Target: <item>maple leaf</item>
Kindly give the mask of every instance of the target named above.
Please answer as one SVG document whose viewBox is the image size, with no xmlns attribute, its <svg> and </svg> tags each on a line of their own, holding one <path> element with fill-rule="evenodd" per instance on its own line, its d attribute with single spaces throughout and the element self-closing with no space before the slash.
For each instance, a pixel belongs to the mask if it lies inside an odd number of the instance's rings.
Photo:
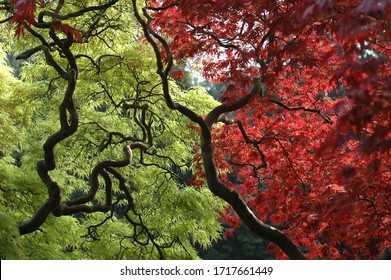
<svg viewBox="0 0 391 280">
<path fill-rule="evenodd" d="M 82 43 L 83 40 L 81 34 L 71 26 L 68 24 L 64 24 L 60 22 L 62 21 L 53 21 L 52 24 L 56 30 L 60 31 L 66 34 L 70 33 L 72 35 L 73 39 L 76 43 Z"/>
<path fill-rule="evenodd" d="M 35 23 L 35 16 L 34 16 L 36 8 L 36 1 L 34 0 L 12 0 L 11 5 L 13 9 L 14 15 L 11 19 L 10 22 L 12 23 L 16 23 L 16 36 L 18 37 L 23 36 L 24 32 L 24 24 L 26 23 L 29 25 Z"/>
<path fill-rule="evenodd" d="M 171 74 L 172 77 L 179 80 L 183 79 L 184 75 L 184 71 L 182 70 L 174 70 L 176 71 L 172 71 Z"/>
</svg>

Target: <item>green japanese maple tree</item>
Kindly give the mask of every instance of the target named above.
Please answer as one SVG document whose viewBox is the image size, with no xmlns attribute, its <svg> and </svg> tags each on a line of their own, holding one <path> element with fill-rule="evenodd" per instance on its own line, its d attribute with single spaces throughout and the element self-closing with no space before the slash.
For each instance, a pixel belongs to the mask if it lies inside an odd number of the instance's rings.
<svg viewBox="0 0 391 280">
<path fill-rule="evenodd" d="M 207 189 L 197 190 L 188 185 L 192 171 L 193 145 L 198 142 L 196 132 L 187 129 L 189 121 L 179 114 L 168 109 L 163 98 L 161 82 L 154 68 L 155 60 L 151 48 L 139 39 L 141 32 L 128 5 L 117 3 L 102 4 L 98 1 L 75 1 L 67 6 L 53 1 L 37 4 L 27 1 L 34 19 L 28 21 L 26 7 L 18 8 L 17 3 L 4 4 L 3 15 L 12 15 L 8 23 L 1 24 L 1 83 L 0 129 L 1 133 L 0 159 L 1 221 L 1 258 L 56 259 L 166 259 L 197 259 L 194 243 L 205 247 L 221 236 L 221 227 L 218 218 L 223 211 L 224 203 L 215 199 Z M 218 104 L 202 88 L 193 87 L 185 91 L 170 80 L 170 90 L 175 98 L 203 114 Z M 14 76 L 10 67 L 6 65 L 6 53 L 23 62 L 18 77 Z M 62 13 L 67 19 L 64 23 L 60 20 Z"/>
</svg>

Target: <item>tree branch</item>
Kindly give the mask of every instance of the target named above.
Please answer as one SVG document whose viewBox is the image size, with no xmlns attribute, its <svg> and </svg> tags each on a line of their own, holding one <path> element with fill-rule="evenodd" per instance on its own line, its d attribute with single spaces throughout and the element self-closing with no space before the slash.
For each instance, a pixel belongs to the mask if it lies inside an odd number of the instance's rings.
<svg viewBox="0 0 391 280">
<path fill-rule="evenodd" d="M 19 223 L 18 226 L 20 234 L 26 234 L 35 231 L 42 225 L 49 215 L 59 207 L 61 199 L 61 190 L 57 182 L 49 175 L 49 171 L 54 170 L 56 166 L 55 160 L 54 149 L 55 146 L 62 141 L 75 133 L 78 127 L 78 115 L 73 100 L 73 96 L 76 86 L 77 77 L 78 71 L 75 59 L 69 48 L 72 44 L 73 40 L 68 36 L 69 43 L 60 45 L 71 68 L 67 71 L 58 69 L 58 65 L 50 54 L 45 53 L 47 63 L 61 72 L 63 78 L 67 81 L 67 85 L 62 102 L 59 107 L 60 129 L 49 137 L 43 145 L 44 155 L 44 160 L 39 161 L 36 168 L 39 176 L 46 186 L 48 191 L 49 197 L 29 220 Z M 58 38 L 51 38 L 56 42 Z M 44 46 L 43 51 L 47 50 Z"/>
<path fill-rule="evenodd" d="M 214 153 L 211 140 L 211 128 L 213 123 L 217 121 L 220 115 L 224 113 L 236 110 L 244 106 L 257 94 L 262 90 L 260 79 L 256 78 L 253 81 L 253 87 L 249 94 L 239 100 L 231 105 L 222 104 L 211 111 L 204 120 L 190 109 L 172 101 L 169 91 L 168 74 L 172 64 L 172 57 L 168 45 L 163 38 L 154 32 L 150 26 L 152 19 L 144 10 L 144 15 L 147 19 L 146 23 L 139 14 L 136 0 L 132 0 L 134 13 L 138 21 L 142 26 L 145 37 L 154 50 L 157 61 L 157 72 L 161 78 L 163 87 L 164 96 L 168 107 L 173 110 L 177 110 L 201 127 L 201 148 L 205 174 L 209 189 L 216 195 L 230 204 L 245 224 L 254 232 L 260 236 L 275 243 L 292 259 L 305 259 L 304 255 L 298 248 L 284 233 L 277 229 L 264 223 L 258 219 L 244 201 L 237 193 L 226 186 L 219 180 L 217 168 L 215 164 Z M 162 45 L 168 59 L 167 66 L 164 67 L 163 60 L 160 54 L 159 46 L 152 36 L 158 40 Z"/>
<path fill-rule="evenodd" d="M 327 123 L 332 124 L 333 124 L 333 121 L 327 116 L 322 113 L 320 109 L 311 108 L 303 107 L 305 106 L 291 107 L 289 106 L 280 101 L 273 99 L 269 101 L 271 102 L 278 105 L 289 111 L 297 111 L 301 110 L 304 111 L 313 112 L 319 114 Z"/>
<path fill-rule="evenodd" d="M 55 11 L 48 11 L 50 10 L 41 11 L 38 16 L 38 24 L 45 24 L 44 19 L 45 16 L 49 17 L 56 20 L 66 20 L 66 19 L 78 17 L 88 12 L 103 10 L 104 10 L 116 4 L 119 0 L 111 0 L 106 3 L 106 4 L 91 6 L 81 9 L 78 11 L 70 13 L 63 15 L 59 14 L 60 9 L 61 11 L 62 5 L 60 4 L 58 5 Z"/>
<path fill-rule="evenodd" d="M 250 92 L 249 93 L 232 104 L 228 105 L 226 104 L 222 104 L 213 109 L 207 116 L 205 120 L 206 124 L 210 129 L 213 124 L 213 123 L 217 122 L 221 114 L 234 111 L 239 109 L 243 107 L 248 104 L 248 103 L 254 96 L 258 95 L 262 95 L 262 91 L 263 89 L 261 81 L 259 78 L 254 78 L 252 82 L 253 86 Z"/>
</svg>

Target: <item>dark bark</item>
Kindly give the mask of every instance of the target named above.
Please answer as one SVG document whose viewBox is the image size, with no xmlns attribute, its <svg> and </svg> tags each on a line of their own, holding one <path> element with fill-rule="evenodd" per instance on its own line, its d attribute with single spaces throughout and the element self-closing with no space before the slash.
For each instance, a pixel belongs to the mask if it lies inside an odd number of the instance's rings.
<svg viewBox="0 0 391 280">
<path fill-rule="evenodd" d="M 207 116 L 205 120 L 200 116 L 188 108 L 180 104 L 173 102 L 169 90 L 169 80 L 168 75 L 173 64 L 172 57 L 167 42 L 152 29 L 150 25 L 153 19 L 147 14 L 146 9 L 143 10 L 146 20 L 144 20 L 138 12 L 137 7 L 136 0 L 132 0 L 133 8 L 136 17 L 143 29 L 146 38 L 153 48 L 157 59 L 157 71 L 162 81 L 164 97 L 169 108 L 178 111 L 200 126 L 202 132 L 201 137 L 202 145 L 201 149 L 202 153 L 205 175 L 209 189 L 217 196 L 230 204 L 243 221 L 250 229 L 261 237 L 273 242 L 283 250 L 290 259 L 305 259 L 304 255 L 294 243 L 281 231 L 260 221 L 237 193 L 226 186 L 219 180 L 218 173 L 214 158 L 214 153 L 211 140 L 211 130 L 213 123 L 217 122 L 220 115 L 236 110 L 244 106 L 255 96 L 260 94 L 261 88 L 259 78 L 253 79 L 253 87 L 251 92 L 233 104 L 229 105 L 223 104 L 212 110 Z M 166 66 L 163 62 L 160 52 L 159 43 L 161 44 L 168 60 Z"/>
</svg>

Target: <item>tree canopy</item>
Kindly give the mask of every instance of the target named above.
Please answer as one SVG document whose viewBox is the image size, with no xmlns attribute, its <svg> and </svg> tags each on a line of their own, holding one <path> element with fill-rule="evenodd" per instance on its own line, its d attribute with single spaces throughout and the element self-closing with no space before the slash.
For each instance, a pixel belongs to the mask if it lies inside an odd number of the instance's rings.
<svg viewBox="0 0 391 280">
<path fill-rule="evenodd" d="M 54 1 L 2 1 L 0 72 L 2 84 L 0 99 L 0 169 L 2 254 L 7 258 L 197 258 L 193 244 L 209 245 L 222 234 L 221 222 L 230 227 L 223 232 L 231 236 L 241 222 L 259 236 L 272 242 L 269 248 L 277 258 L 303 259 L 307 258 L 358 259 L 390 258 L 391 234 L 391 163 L 390 158 L 391 138 L 391 1 L 340 1 L 336 0 L 238 1 L 169 0 L 163 1 Z M 187 84 L 185 71 L 221 86 L 217 101 L 200 86 L 181 86 L 182 81 Z M 13 70 L 10 66 L 11 56 L 23 62 Z"/>
</svg>

